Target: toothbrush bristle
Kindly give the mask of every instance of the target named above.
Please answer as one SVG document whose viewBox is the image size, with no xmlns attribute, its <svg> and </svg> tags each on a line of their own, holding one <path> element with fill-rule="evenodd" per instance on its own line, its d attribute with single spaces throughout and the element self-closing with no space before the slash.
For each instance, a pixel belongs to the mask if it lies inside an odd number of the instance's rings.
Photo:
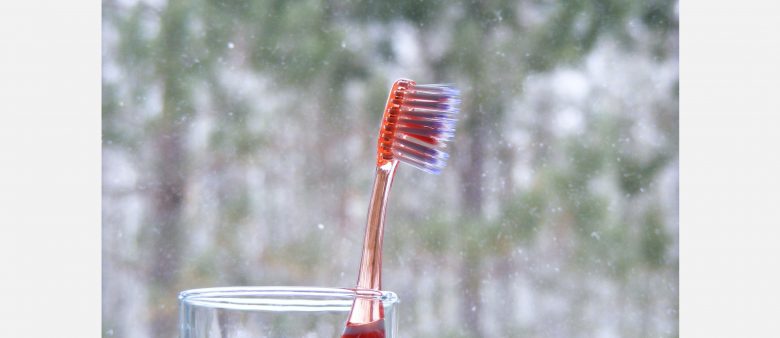
<svg viewBox="0 0 780 338">
<path fill-rule="evenodd" d="M 459 91 L 450 85 L 436 84 L 417 85 L 414 81 L 401 79 L 396 81 L 393 85 L 386 106 L 379 135 L 378 154 L 378 166 L 395 159 L 404 162 L 427 172 L 438 174 L 445 165 L 448 155 L 445 150 L 447 142 L 454 137 L 456 120 L 460 102 Z"/>
</svg>

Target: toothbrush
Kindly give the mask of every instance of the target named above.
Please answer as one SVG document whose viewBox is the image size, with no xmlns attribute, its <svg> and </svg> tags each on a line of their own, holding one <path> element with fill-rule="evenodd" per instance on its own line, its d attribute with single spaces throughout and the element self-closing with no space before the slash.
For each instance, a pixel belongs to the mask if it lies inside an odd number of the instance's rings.
<svg viewBox="0 0 780 338">
<path fill-rule="evenodd" d="M 355 337 L 384 337 L 384 315 L 381 301 L 368 297 L 381 289 L 381 259 L 385 214 L 388 197 L 398 163 L 403 162 L 430 173 L 438 174 L 445 165 L 448 155 L 445 151 L 446 143 L 453 138 L 460 99 L 458 90 L 448 85 L 435 84 L 417 85 L 413 80 L 401 79 L 393 83 L 385 108 L 379 132 L 375 178 L 369 206 L 364 242 L 356 289 L 357 293 L 342 338 Z"/>
</svg>

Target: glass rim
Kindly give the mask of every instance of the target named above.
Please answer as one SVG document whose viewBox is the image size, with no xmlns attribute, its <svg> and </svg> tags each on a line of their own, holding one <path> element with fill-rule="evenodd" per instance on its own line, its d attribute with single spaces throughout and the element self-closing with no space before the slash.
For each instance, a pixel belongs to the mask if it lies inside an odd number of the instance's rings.
<svg viewBox="0 0 780 338">
<path fill-rule="evenodd" d="M 231 286 L 229 287 L 221 287 L 201 288 L 186 290 L 179 293 L 178 297 L 180 304 L 194 307 L 250 311 L 342 311 L 351 307 L 355 298 L 359 297 L 363 299 L 381 301 L 384 307 L 393 306 L 399 302 L 398 296 L 393 291 L 383 291 L 359 289 L 297 286 Z"/>
</svg>

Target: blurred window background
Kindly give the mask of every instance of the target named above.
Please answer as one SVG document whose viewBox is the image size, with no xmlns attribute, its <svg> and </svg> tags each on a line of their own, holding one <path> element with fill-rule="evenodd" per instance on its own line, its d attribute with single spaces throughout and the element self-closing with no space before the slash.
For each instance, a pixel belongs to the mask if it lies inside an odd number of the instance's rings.
<svg viewBox="0 0 780 338">
<path fill-rule="evenodd" d="M 102 33 L 103 225 L 103 337 L 177 337 L 177 292 L 189 288 L 238 285 L 297 285 L 352 287 L 355 282 L 374 167 L 377 130 L 390 84 L 401 76 L 423 83 L 453 83 L 462 90 L 461 116 L 448 167 L 438 177 L 401 165 L 389 206 L 385 240 L 383 286 L 401 296 L 400 333 L 404 337 L 677 337 L 678 329 L 678 12 L 675 0 L 439 1 L 104 0 Z"/>
</svg>

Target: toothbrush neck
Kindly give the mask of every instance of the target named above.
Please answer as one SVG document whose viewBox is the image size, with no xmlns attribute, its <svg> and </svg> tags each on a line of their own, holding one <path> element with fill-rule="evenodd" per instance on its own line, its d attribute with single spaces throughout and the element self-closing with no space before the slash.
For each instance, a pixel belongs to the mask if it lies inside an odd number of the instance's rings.
<svg viewBox="0 0 780 338">
<path fill-rule="evenodd" d="M 377 167 L 368 213 L 363 249 L 357 284 L 357 288 L 381 290 L 381 271 L 383 234 L 387 201 L 398 162 L 397 160 L 393 160 Z"/>
</svg>

